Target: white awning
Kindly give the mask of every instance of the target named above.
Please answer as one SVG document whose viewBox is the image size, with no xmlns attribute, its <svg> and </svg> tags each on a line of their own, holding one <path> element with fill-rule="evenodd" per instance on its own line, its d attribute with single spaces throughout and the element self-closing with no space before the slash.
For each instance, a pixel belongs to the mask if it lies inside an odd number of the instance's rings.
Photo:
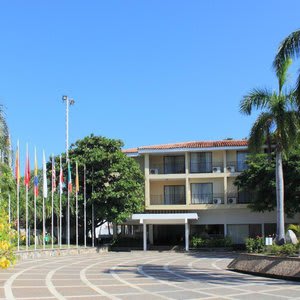
<svg viewBox="0 0 300 300">
<path fill-rule="evenodd" d="M 198 218 L 198 214 L 196 213 L 161 213 L 159 214 L 133 214 L 132 216 L 132 220 L 139 220 L 140 223 L 143 224 L 185 224 L 190 220 L 197 220 Z"/>
</svg>

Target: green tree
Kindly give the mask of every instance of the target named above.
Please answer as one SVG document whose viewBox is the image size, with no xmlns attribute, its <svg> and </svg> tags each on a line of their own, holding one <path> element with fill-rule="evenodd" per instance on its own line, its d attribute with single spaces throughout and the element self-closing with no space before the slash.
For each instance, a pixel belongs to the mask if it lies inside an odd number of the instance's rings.
<svg viewBox="0 0 300 300">
<path fill-rule="evenodd" d="M 282 156 L 287 153 L 295 143 L 298 133 L 299 124 L 298 117 L 294 109 L 295 102 L 293 90 L 282 91 L 287 78 L 287 70 L 291 63 L 290 58 L 284 62 L 281 69 L 277 72 L 278 86 L 278 93 L 265 89 L 255 89 L 243 97 L 240 106 L 240 111 L 246 115 L 250 115 L 254 109 L 263 110 L 260 114 L 251 129 L 249 140 L 249 147 L 250 151 L 255 152 L 261 151 L 262 147 L 266 142 L 271 140 L 275 148 L 276 173 L 276 192 L 277 214 L 277 243 L 280 244 L 284 243 L 285 236 L 284 223 L 284 179 L 282 163 Z"/>
<path fill-rule="evenodd" d="M 122 141 L 107 138 L 99 136 L 90 135 L 78 141 L 72 145 L 69 155 L 73 168 L 73 175 L 75 168 L 75 160 L 79 165 L 79 177 L 81 183 L 83 179 L 84 164 L 86 167 L 86 191 L 89 208 L 93 203 L 95 213 L 94 224 L 96 228 L 106 222 L 113 222 L 120 223 L 126 220 L 133 212 L 139 212 L 143 210 L 143 204 L 144 192 L 143 185 L 144 181 L 143 176 L 138 165 L 133 159 L 126 156 L 121 149 L 123 145 Z M 83 200 L 83 190 L 81 187 L 78 199 Z M 87 215 L 89 220 L 91 220 L 91 209 L 87 209 Z M 81 210 L 80 215 L 83 215 L 82 210 L 84 206 L 80 205 Z M 92 225 L 90 221 L 88 225 L 90 230 Z"/>
<path fill-rule="evenodd" d="M 285 68 L 286 61 L 287 61 L 292 58 L 298 58 L 300 55 L 300 30 L 298 30 L 293 32 L 289 35 L 281 42 L 274 60 L 273 62 L 273 66 L 276 72 L 276 74 L 281 74 L 283 69 Z M 297 79 L 295 93 L 298 107 L 300 108 L 300 72 Z"/>
<path fill-rule="evenodd" d="M 253 211 L 261 212 L 272 211 L 276 208 L 276 185 L 275 170 L 276 166 L 274 153 L 270 156 L 266 154 L 253 154 L 248 157 L 247 162 L 248 168 L 241 173 L 236 179 L 234 183 L 239 189 L 251 192 L 251 201 L 249 204 L 249 208 Z M 283 160 L 283 171 L 285 175 L 284 186 L 284 193 L 285 197 L 284 206 L 284 210 L 287 216 L 293 218 L 295 214 L 300 212 L 300 190 L 299 186 L 300 178 L 300 150 L 289 153 L 291 154 Z"/>
</svg>

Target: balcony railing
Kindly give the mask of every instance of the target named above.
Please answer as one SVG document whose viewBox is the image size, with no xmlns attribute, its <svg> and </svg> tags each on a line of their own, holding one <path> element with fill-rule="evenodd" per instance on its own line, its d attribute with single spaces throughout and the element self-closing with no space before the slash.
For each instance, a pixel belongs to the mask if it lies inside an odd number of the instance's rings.
<svg viewBox="0 0 300 300">
<path fill-rule="evenodd" d="M 191 162 L 190 167 L 190 173 L 223 173 L 223 162 L 213 162 L 207 161 L 209 162 L 201 162 L 195 163 Z"/>
<path fill-rule="evenodd" d="M 159 174 L 181 174 L 185 173 L 185 164 L 177 164 L 173 165 L 163 164 L 150 164 L 150 168 L 149 171 L 150 175 Z"/>
<path fill-rule="evenodd" d="M 244 192 L 232 193 L 228 193 L 227 196 L 227 204 L 246 204 L 251 202 L 251 199 L 253 195 L 253 192 L 246 192 L 242 191 Z"/>
<path fill-rule="evenodd" d="M 186 200 L 185 195 L 176 194 L 171 196 L 172 195 L 167 195 L 167 196 L 160 194 L 162 195 L 150 195 L 150 205 L 184 205 L 186 204 Z"/>
<path fill-rule="evenodd" d="M 191 203 L 194 204 L 224 204 L 224 194 L 215 194 L 211 193 L 209 194 L 192 194 Z"/>
<path fill-rule="evenodd" d="M 227 162 L 226 170 L 230 173 L 241 172 L 247 169 L 248 167 L 247 163 L 244 161 L 230 161 L 232 162 Z"/>
</svg>

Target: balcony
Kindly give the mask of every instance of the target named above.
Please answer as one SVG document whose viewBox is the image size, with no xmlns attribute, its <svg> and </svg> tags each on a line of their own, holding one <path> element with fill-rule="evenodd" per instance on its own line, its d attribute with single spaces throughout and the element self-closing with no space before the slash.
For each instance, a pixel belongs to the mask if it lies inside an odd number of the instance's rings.
<svg viewBox="0 0 300 300">
<path fill-rule="evenodd" d="M 211 194 L 192 194 L 191 204 L 215 204 L 217 205 L 220 204 L 224 204 L 224 194 L 219 193 L 221 194 L 209 193 Z"/>
<path fill-rule="evenodd" d="M 150 205 L 184 205 L 186 204 L 186 200 L 185 195 L 181 195 L 177 194 L 170 196 L 172 195 L 166 195 L 159 194 L 161 195 L 150 195 Z"/>
<path fill-rule="evenodd" d="M 227 162 L 226 171 L 229 173 L 242 172 L 248 168 L 248 166 L 246 162 L 244 161 L 230 161 L 232 162 Z"/>
<path fill-rule="evenodd" d="M 224 169 L 223 168 L 223 162 L 216 162 L 206 161 L 208 162 L 204 162 L 192 163 L 191 161 L 190 168 L 190 173 L 223 173 Z"/>
<path fill-rule="evenodd" d="M 150 175 L 161 174 L 184 174 L 185 172 L 185 165 L 184 163 L 178 164 L 169 165 L 161 163 L 162 164 L 150 164 L 150 168 L 149 171 Z"/>
<path fill-rule="evenodd" d="M 243 191 L 244 192 L 240 191 L 242 192 L 232 193 L 228 193 L 227 196 L 227 204 L 247 204 L 251 202 L 251 199 L 253 195 L 253 192 L 249 192 Z"/>
</svg>

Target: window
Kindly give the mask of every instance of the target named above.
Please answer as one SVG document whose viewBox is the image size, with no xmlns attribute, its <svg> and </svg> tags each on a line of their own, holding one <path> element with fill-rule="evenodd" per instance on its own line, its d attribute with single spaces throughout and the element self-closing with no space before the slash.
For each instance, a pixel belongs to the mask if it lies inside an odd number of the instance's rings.
<svg viewBox="0 0 300 300">
<path fill-rule="evenodd" d="M 185 195 L 185 186 L 177 185 L 171 185 L 169 186 L 164 186 L 164 204 L 170 205 L 175 204 L 186 204 Z"/>
<path fill-rule="evenodd" d="M 213 199 L 213 184 L 211 183 L 194 183 L 196 184 L 191 184 L 191 191 L 192 195 L 191 200 L 192 204 L 207 204 L 212 203 Z"/>
<path fill-rule="evenodd" d="M 193 173 L 208 173 L 212 172 L 212 153 L 210 152 L 200 152 L 198 153 L 191 153 L 190 168 L 190 172 Z"/>
<path fill-rule="evenodd" d="M 185 157 L 183 156 L 165 156 L 164 159 L 164 173 L 166 174 L 170 174 L 185 173 Z"/>
<path fill-rule="evenodd" d="M 240 172 L 245 171 L 243 170 L 247 169 L 246 159 L 247 159 L 248 152 L 242 151 L 237 151 L 237 171 Z"/>
</svg>

